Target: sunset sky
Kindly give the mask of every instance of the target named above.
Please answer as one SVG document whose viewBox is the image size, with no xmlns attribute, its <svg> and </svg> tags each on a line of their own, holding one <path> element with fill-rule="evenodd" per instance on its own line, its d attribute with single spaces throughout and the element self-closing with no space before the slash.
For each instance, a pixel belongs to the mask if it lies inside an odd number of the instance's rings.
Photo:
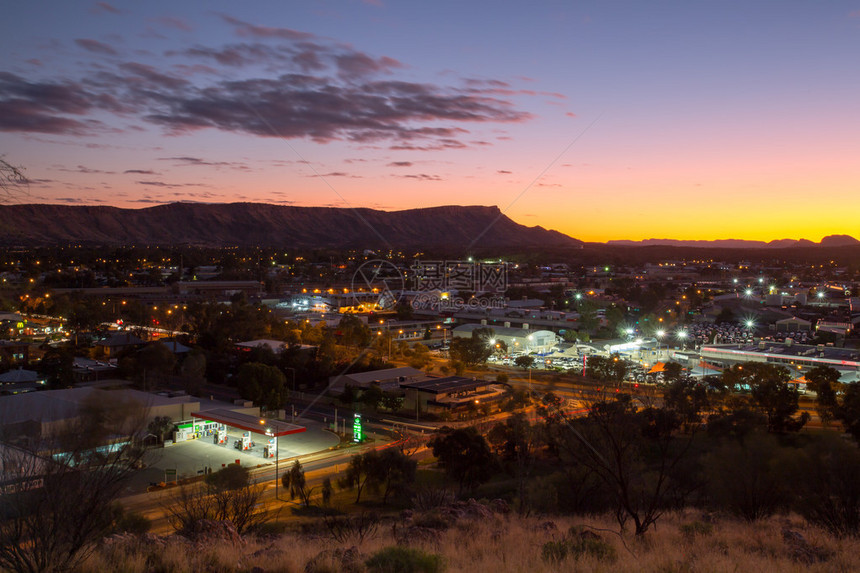
<svg viewBox="0 0 860 573">
<path fill-rule="evenodd" d="M 828 234 L 860 234 L 860 1 L 564 2 L 365 1 L 97 2 L 59 0 L 6 3 L 0 31 L 0 156 L 25 169 L 31 186 L 16 202 L 107 205 L 138 208 L 169 202 L 255 202 L 395 210 L 442 205 L 497 205 L 516 222 L 552 228 L 589 242 L 616 239 L 819 239 Z"/>
</svg>

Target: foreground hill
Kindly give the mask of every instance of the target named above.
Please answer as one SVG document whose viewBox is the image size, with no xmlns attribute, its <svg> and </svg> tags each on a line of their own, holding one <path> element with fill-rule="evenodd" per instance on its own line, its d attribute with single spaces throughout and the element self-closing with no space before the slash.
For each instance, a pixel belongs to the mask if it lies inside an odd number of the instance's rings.
<svg viewBox="0 0 860 573">
<path fill-rule="evenodd" d="M 560 247 L 581 245 L 579 241 L 555 231 L 520 225 L 503 214 L 497 207 L 475 206 L 449 206 L 391 212 L 369 209 L 281 206 L 255 203 L 207 204 L 174 203 L 142 209 L 126 209 L 98 206 L 72 206 L 33 204 L 0 206 L 0 244 L 31 245 L 75 244 L 118 245 L 140 244 L 165 245 L 247 246 L 252 245 L 303 248 L 359 248 L 556 246 Z"/>
<path fill-rule="evenodd" d="M 236 535 L 235 529 L 215 527 L 193 542 L 178 536 L 160 537 L 123 534 L 107 539 L 80 568 L 82 573 L 109 571 L 145 572 L 150 571 L 294 572 L 326 573 L 335 571 L 377 573 L 400 571 L 439 573 L 554 573 L 565 571 L 620 573 L 754 572 L 771 573 L 857 571 L 860 566 L 856 539 L 833 537 L 788 515 L 750 523 L 688 511 L 664 516 L 658 528 L 640 540 L 628 533 L 621 535 L 610 515 L 589 518 L 519 517 L 514 515 L 464 516 L 449 524 L 438 511 L 409 519 L 385 518 L 378 525 L 360 532 L 350 528 L 327 528 L 320 519 L 306 521 L 291 532 L 260 537 Z"/>
</svg>

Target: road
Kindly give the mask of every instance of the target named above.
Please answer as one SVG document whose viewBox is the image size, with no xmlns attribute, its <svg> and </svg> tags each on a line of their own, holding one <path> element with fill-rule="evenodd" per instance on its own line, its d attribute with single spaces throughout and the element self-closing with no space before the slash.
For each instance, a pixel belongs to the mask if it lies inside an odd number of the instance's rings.
<svg viewBox="0 0 860 573">
<path fill-rule="evenodd" d="M 340 449 L 315 453 L 300 457 L 309 488 L 315 487 L 321 484 L 325 477 L 335 476 L 345 471 L 352 456 L 376 449 L 399 446 L 402 440 L 399 436 L 394 438 L 373 432 L 368 443 L 351 445 Z M 126 510 L 140 513 L 150 520 L 152 534 L 166 534 L 174 531 L 168 520 L 167 506 L 171 505 L 178 492 L 178 488 L 171 487 L 125 497 L 119 500 Z M 263 486 L 264 490 L 260 502 L 267 509 L 277 510 L 293 503 L 279 484 L 278 478 L 290 470 L 292 460 L 276 465 L 269 465 L 251 470 L 252 480 Z M 420 458 L 426 456 L 426 451 L 414 454 Z M 279 495 L 276 500 L 276 490 Z"/>
</svg>

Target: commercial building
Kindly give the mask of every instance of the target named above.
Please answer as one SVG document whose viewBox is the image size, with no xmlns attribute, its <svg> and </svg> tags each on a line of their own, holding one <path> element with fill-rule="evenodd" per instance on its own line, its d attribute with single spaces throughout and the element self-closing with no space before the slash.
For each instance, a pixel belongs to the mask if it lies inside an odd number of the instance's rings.
<svg viewBox="0 0 860 573">
<path fill-rule="evenodd" d="M 815 346 L 796 344 L 788 339 L 783 343 L 762 340 L 755 344 L 724 344 L 704 345 L 700 350 L 701 359 L 717 365 L 726 366 L 747 362 L 764 362 L 786 366 L 801 374 L 810 368 L 817 366 L 829 366 L 842 372 L 842 380 L 848 382 L 857 381 L 860 376 L 860 351 L 853 349 L 838 348 L 822 345 Z"/>
<path fill-rule="evenodd" d="M 382 390 L 396 390 L 406 383 L 425 379 L 429 377 L 421 370 L 410 367 L 393 368 L 333 376 L 329 378 L 329 391 L 336 394 L 342 393 L 347 385 L 360 389 L 365 389 L 374 384 L 379 385 Z"/>
<path fill-rule="evenodd" d="M 454 337 L 469 338 L 476 329 L 489 328 L 493 333 L 492 338 L 498 342 L 504 342 L 507 347 L 509 353 L 530 353 L 545 354 L 551 352 L 558 342 L 558 337 L 554 332 L 546 330 L 532 330 L 525 328 L 516 328 L 493 326 L 488 326 L 484 324 L 464 324 L 453 329 L 452 333 Z"/>
<path fill-rule="evenodd" d="M 403 406 L 405 410 L 421 412 L 440 413 L 452 411 L 494 402 L 502 398 L 506 392 L 503 387 L 487 381 L 455 376 L 441 378 L 429 378 L 421 381 L 401 383 L 400 387 L 405 393 Z"/>
</svg>

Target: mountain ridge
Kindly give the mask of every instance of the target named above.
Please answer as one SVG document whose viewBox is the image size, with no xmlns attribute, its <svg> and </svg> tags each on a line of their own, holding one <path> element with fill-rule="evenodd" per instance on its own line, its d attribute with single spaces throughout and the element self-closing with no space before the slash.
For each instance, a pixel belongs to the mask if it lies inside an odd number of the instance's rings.
<svg viewBox="0 0 860 573">
<path fill-rule="evenodd" d="M 358 208 L 284 206 L 261 203 L 208 204 L 204 203 L 171 203 L 138 209 L 103 206 L 28 204 L 0 206 L 0 244 L 44 245 L 77 243 L 99 245 L 144 244 L 184 244 L 222 246 L 242 245 L 283 246 L 302 248 L 462 247 L 474 243 L 475 247 L 541 246 L 580 246 L 583 242 L 558 232 L 538 226 L 530 227 L 519 224 L 503 214 L 497 206 L 445 206 L 392 211 Z"/>
</svg>

